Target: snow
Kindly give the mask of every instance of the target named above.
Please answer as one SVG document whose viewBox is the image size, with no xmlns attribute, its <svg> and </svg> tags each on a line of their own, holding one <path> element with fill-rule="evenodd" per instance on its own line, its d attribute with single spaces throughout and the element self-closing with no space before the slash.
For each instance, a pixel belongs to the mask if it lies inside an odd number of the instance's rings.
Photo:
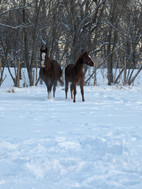
<svg viewBox="0 0 142 189">
<path fill-rule="evenodd" d="M 77 92 L 76 104 L 69 98 L 65 100 L 64 87 L 57 86 L 56 98 L 48 99 L 47 97 L 46 86 L 42 86 L 25 88 L 12 88 L 11 93 L 6 91 L 10 90 L 6 87 L 0 87 L 0 189 L 67 189 L 129 189 L 141 189 L 142 187 L 142 93 L 142 84 L 129 87 L 100 85 L 101 86 L 85 86 L 85 102 L 81 101 L 80 89 L 77 87 Z"/>
</svg>

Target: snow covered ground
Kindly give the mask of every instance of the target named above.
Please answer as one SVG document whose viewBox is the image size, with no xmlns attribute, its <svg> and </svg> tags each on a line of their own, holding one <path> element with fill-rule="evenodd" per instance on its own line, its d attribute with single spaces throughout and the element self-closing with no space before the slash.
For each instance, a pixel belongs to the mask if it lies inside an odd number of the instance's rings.
<svg viewBox="0 0 142 189">
<path fill-rule="evenodd" d="M 47 99 L 47 95 L 45 86 L 32 87 L 28 88 L 14 88 L 15 93 L 8 93 L 5 87 L 0 88 L 0 189 L 129 189 L 142 189 L 142 84 L 134 86 L 128 87 L 102 85 L 94 87 L 90 86 L 85 86 L 85 102 L 81 102 L 81 97 L 79 88 L 77 88 L 77 102 L 75 103 L 69 98 L 65 100 L 64 87 L 57 86 L 56 97 L 51 100 Z"/>
</svg>

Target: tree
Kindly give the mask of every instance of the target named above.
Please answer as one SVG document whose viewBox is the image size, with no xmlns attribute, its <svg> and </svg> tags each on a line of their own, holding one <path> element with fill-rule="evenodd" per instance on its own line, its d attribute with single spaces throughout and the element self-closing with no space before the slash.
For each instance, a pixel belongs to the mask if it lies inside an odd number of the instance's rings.
<svg viewBox="0 0 142 189">
<path fill-rule="evenodd" d="M 15 86 L 17 75 L 15 70 L 14 74 L 10 71 L 10 66 L 14 66 L 16 71 L 16 69 L 19 57 L 22 62 L 20 63 L 26 67 L 30 86 L 34 85 L 34 76 L 33 69 L 35 65 L 35 60 L 39 54 L 39 48 L 43 46 L 47 46 L 49 50 L 49 56 L 65 66 L 64 64 L 75 63 L 79 55 L 86 50 L 89 50 L 94 59 L 98 61 L 98 68 L 107 68 L 107 76 L 109 85 L 120 82 L 121 76 L 126 68 L 126 73 L 125 84 L 131 84 L 135 77 L 133 70 L 138 67 L 138 63 L 141 58 L 141 46 L 142 40 L 141 36 L 142 16 L 142 0 L 85 0 L 58 0 L 54 1 L 46 0 L 31 0 L 29 1 L 25 0 L 21 1 L 11 0 L 1 0 L 0 15 L 0 48 L 2 56 L 2 62 L 5 62 L 8 68 Z M 113 71 L 115 68 L 120 70 L 119 74 Z M 139 72 L 141 69 L 141 65 L 140 67 Z"/>
</svg>

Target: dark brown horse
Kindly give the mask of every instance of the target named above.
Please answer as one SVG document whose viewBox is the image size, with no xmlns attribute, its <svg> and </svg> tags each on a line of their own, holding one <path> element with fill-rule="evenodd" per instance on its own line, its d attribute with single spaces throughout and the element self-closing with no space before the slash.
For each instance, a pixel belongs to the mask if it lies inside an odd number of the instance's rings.
<svg viewBox="0 0 142 189">
<path fill-rule="evenodd" d="M 76 102 L 76 85 L 79 84 L 80 86 L 82 97 L 82 101 L 85 101 L 84 96 L 84 88 L 83 90 L 84 82 L 84 75 L 83 68 L 84 64 L 91 66 L 94 66 L 94 64 L 89 55 L 89 52 L 87 51 L 81 55 L 80 56 L 75 64 L 69 64 L 65 69 L 65 94 L 67 99 L 68 85 L 68 83 L 71 82 L 70 90 L 71 92 L 71 98 L 73 98 L 73 102 Z"/>
<path fill-rule="evenodd" d="M 48 98 L 51 98 L 51 91 L 53 86 L 53 97 L 55 97 L 55 94 L 57 83 L 58 80 L 62 86 L 63 85 L 63 81 L 60 78 L 62 74 L 62 71 L 60 66 L 56 61 L 49 58 L 48 55 L 48 51 L 46 47 L 43 51 L 43 49 L 40 49 L 41 62 L 41 66 L 39 74 L 41 79 L 45 82 L 47 89 L 48 94 Z"/>
</svg>

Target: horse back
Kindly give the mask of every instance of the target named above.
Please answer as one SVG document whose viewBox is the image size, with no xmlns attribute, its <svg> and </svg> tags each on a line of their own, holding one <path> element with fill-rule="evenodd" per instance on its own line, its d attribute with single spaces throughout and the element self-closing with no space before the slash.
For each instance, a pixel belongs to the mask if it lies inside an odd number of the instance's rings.
<svg viewBox="0 0 142 189">
<path fill-rule="evenodd" d="M 72 82 L 73 78 L 75 75 L 75 69 L 74 64 L 70 64 L 66 66 L 68 67 L 65 68 L 65 80 L 67 80 L 71 82 Z"/>
<path fill-rule="evenodd" d="M 78 72 L 75 64 L 69 64 L 65 69 L 65 79 L 66 81 L 79 83 L 80 81 L 84 79 L 84 74 L 82 70 L 81 70 Z"/>
</svg>

